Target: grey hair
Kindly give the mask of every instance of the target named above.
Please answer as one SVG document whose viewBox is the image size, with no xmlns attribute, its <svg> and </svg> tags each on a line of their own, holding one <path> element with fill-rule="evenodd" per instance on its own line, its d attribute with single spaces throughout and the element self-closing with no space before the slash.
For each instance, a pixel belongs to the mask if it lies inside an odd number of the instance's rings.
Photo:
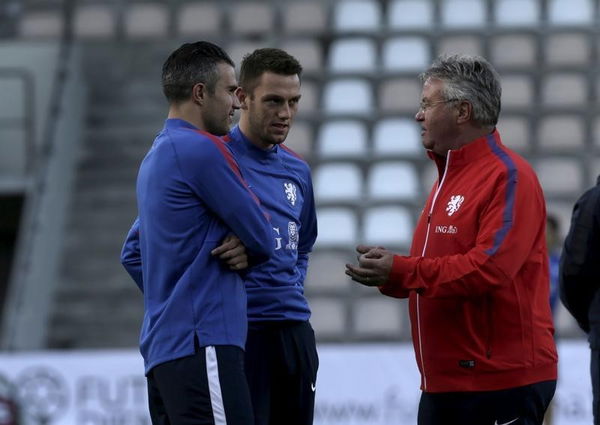
<svg viewBox="0 0 600 425">
<path fill-rule="evenodd" d="M 501 107 L 501 87 L 499 75 L 489 62 L 480 56 L 460 55 L 440 55 L 426 71 L 419 76 L 423 82 L 429 78 L 441 80 L 444 84 L 442 94 L 446 100 L 465 100 L 471 103 L 473 111 L 473 121 L 479 125 L 496 126 Z"/>
</svg>

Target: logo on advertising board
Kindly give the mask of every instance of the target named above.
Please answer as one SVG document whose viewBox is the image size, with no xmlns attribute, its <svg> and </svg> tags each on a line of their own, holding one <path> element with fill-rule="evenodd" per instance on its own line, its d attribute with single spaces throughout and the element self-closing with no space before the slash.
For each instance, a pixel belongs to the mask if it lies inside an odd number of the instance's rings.
<svg viewBox="0 0 600 425">
<path fill-rule="evenodd" d="M 64 380 L 60 374 L 48 367 L 32 367 L 22 371 L 15 381 L 18 391 L 18 396 L 22 407 L 23 415 L 33 419 L 36 423 L 45 424 L 49 424 L 66 411 L 68 404 L 68 392 L 66 384 Z"/>
<path fill-rule="evenodd" d="M 129 363 L 129 367 L 102 359 L 103 353 L 90 355 L 70 356 L 49 355 L 41 362 L 33 355 L 29 360 L 25 354 L 23 360 L 8 356 L 9 360 L 4 362 L 0 361 L 0 383 L 0 425 L 151 425 L 148 410 L 146 381 L 137 354 L 133 353 L 124 357 L 123 365 Z M 90 365 L 94 365 L 94 369 L 90 371 Z M 139 372 L 131 371 L 138 367 Z"/>
<path fill-rule="evenodd" d="M 15 390 L 13 386 L 6 377 L 0 375 L 0 425 L 19 425 L 19 409 Z"/>
</svg>

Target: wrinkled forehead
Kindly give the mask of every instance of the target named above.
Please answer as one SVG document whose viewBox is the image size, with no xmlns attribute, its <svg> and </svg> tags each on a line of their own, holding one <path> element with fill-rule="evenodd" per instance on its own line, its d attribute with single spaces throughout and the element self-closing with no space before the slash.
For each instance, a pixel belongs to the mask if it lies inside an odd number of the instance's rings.
<svg viewBox="0 0 600 425">
<path fill-rule="evenodd" d="M 421 95 L 422 99 L 438 99 L 443 97 L 443 93 L 444 83 L 442 80 L 436 78 L 430 77 L 424 81 Z"/>
</svg>

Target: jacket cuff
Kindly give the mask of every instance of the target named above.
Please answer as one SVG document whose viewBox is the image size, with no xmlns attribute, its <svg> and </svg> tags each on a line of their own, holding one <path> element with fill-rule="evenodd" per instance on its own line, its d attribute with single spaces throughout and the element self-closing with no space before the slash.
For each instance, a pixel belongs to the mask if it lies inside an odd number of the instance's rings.
<svg viewBox="0 0 600 425">
<path fill-rule="evenodd" d="M 402 298 L 408 297 L 409 291 L 402 286 L 407 267 L 407 262 L 403 261 L 403 257 L 398 255 L 394 255 L 393 260 L 392 267 L 388 281 L 383 285 L 379 286 L 380 292 L 386 295 Z"/>
</svg>

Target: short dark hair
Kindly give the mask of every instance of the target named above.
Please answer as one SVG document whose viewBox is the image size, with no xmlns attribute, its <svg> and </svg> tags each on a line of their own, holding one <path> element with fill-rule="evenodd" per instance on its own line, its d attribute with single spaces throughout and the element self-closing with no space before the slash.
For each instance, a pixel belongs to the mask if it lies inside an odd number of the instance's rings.
<svg viewBox="0 0 600 425">
<path fill-rule="evenodd" d="M 225 63 L 234 67 L 234 63 L 229 56 L 221 47 L 206 41 L 200 41 L 192 43 L 186 43 L 171 53 L 163 65 L 162 72 L 162 84 L 163 92 L 169 103 L 178 103 L 187 100 L 191 97 L 193 86 L 199 83 L 205 84 L 209 93 L 214 93 L 215 85 L 219 78 L 217 67 L 218 63 Z"/>
<path fill-rule="evenodd" d="M 251 94 L 263 73 L 268 72 L 287 76 L 297 74 L 299 78 L 302 73 L 302 67 L 298 60 L 283 50 L 275 48 L 260 48 L 244 56 L 240 69 L 240 73 L 239 84 L 246 92 Z"/>
</svg>

